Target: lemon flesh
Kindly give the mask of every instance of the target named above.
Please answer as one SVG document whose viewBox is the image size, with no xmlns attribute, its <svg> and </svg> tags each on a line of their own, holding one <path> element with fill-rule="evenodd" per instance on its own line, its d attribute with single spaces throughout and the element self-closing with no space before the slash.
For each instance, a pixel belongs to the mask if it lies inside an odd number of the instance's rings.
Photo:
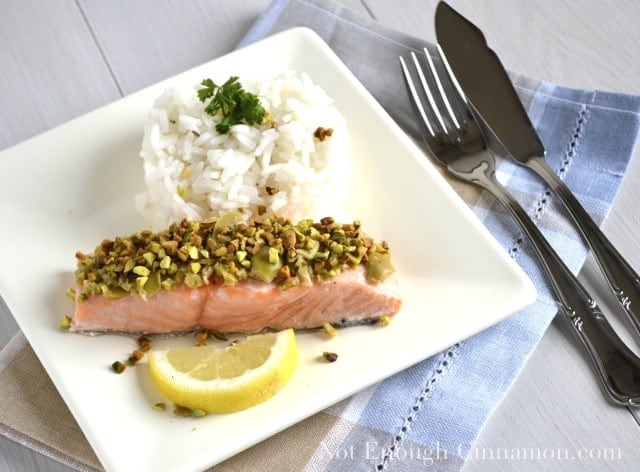
<svg viewBox="0 0 640 472">
<path fill-rule="evenodd" d="M 209 345 L 149 352 L 148 363 L 151 377 L 158 390 L 168 399 L 177 405 L 210 413 L 224 413 L 242 410 L 263 402 L 273 396 L 289 381 L 295 370 L 298 358 L 298 350 L 294 331 L 290 329 L 279 332 L 254 335 L 223 350 Z"/>
</svg>

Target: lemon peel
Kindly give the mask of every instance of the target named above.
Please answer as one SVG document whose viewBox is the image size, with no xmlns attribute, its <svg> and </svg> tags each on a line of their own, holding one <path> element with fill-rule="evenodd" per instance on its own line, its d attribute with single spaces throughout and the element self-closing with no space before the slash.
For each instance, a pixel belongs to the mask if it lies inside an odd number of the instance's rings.
<svg viewBox="0 0 640 472">
<path fill-rule="evenodd" d="M 196 410 L 203 410 L 209 413 L 227 413 L 245 409 L 265 401 L 277 393 L 287 383 L 294 373 L 298 359 L 298 349 L 294 330 L 289 329 L 275 333 L 267 333 L 251 336 L 224 349 L 209 345 L 150 352 L 148 358 L 149 372 L 156 387 L 167 399 L 178 405 Z"/>
</svg>

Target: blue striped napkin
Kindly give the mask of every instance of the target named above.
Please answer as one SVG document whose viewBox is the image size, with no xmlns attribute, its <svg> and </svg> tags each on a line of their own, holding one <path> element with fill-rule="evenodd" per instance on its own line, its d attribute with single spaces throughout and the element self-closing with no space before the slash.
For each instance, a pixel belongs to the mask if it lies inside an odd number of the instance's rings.
<svg viewBox="0 0 640 472">
<path fill-rule="evenodd" d="M 460 470 L 483 425 L 508 391 L 556 313 L 557 307 L 524 237 L 510 218 L 489 195 L 482 194 L 477 198 L 465 200 L 497 239 L 535 282 L 539 295 L 534 305 L 475 336 L 380 383 L 325 411 L 322 415 L 332 418 L 332 426 L 320 428 L 317 446 L 305 460 L 306 470 L 336 471 L 341 470 Z M 608 213 L 632 154 L 639 130 L 640 97 L 596 91 L 576 90 L 512 75 L 514 83 L 547 150 L 549 163 L 574 192 L 595 220 L 601 223 Z M 296 26 L 307 26 L 320 35 L 403 129 L 415 137 L 419 135 L 398 67 L 398 56 L 422 50 L 425 42 L 384 27 L 370 19 L 329 1 L 313 0 L 275 0 L 239 45 L 243 46 L 276 32 Z M 576 273 L 586 259 L 587 250 L 543 185 L 527 171 L 503 160 L 498 166 L 498 178 L 514 193 L 570 268 Z"/>
</svg>

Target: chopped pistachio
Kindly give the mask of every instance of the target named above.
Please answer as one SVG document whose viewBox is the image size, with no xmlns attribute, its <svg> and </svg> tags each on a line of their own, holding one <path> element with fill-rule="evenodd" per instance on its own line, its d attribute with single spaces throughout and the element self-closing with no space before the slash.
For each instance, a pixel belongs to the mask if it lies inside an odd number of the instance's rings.
<svg viewBox="0 0 640 472">
<path fill-rule="evenodd" d="M 182 416 L 184 417 L 191 416 L 191 409 L 175 404 L 174 405 L 173 414 L 177 416 Z"/>
<path fill-rule="evenodd" d="M 199 256 L 199 252 L 198 248 L 194 246 L 190 246 L 188 249 L 188 253 L 190 258 L 194 260 L 197 260 Z"/>
<path fill-rule="evenodd" d="M 144 336 L 142 336 L 137 339 L 137 343 L 139 348 L 142 352 L 147 352 L 149 351 L 151 347 L 151 343 L 150 339 Z"/>
<path fill-rule="evenodd" d="M 388 326 L 389 325 L 391 321 L 391 317 L 388 315 L 384 315 L 379 318 L 378 323 L 384 326 Z"/>
<path fill-rule="evenodd" d="M 205 345 L 208 339 L 210 334 L 208 330 L 201 330 L 197 332 L 196 332 L 194 336 L 197 344 L 199 346 L 201 346 Z"/>
<path fill-rule="evenodd" d="M 154 261 L 156 258 L 156 254 L 150 251 L 143 253 L 143 258 L 148 266 L 152 265 Z"/>
<path fill-rule="evenodd" d="M 134 350 L 129 356 L 127 359 L 127 364 L 128 366 L 132 366 L 134 365 L 144 357 L 144 352 L 141 350 Z"/>
<path fill-rule="evenodd" d="M 279 258 L 278 251 L 273 247 L 269 247 L 268 252 L 268 259 L 270 264 L 278 264 L 279 260 Z"/>
<path fill-rule="evenodd" d="M 236 258 L 236 259 L 239 263 L 240 262 L 244 261 L 247 255 L 247 253 L 248 252 L 239 250 L 235 252 Z"/>
<path fill-rule="evenodd" d="M 178 416 L 188 417 L 201 418 L 207 415 L 206 411 L 199 409 L 193 409 L 186 407 L 174 404 L 174 408 L 173 413 Z"/>
<path fill-rule="evenodd" d="M 160 268 L 166 270 L 170 268 L 171 266 L 171 258 L 168 256 L 164 256 L 160 262 L 159 265 Z"/>
<path fill-rule="evenodd" d="M 137 275 L 144 277 L 148 277 L 150 273 L 150 269 L 146 267 L 141 265 L 138 265 L 133 268 L 132 272 Z"/>
<path fill-rule="evenodd" d="M 207 414 L 207 412 L 203 410 L 199 409 L 192 409 L 191 412 L 191 416 L 195 418 L 201 418 L 206 416 Z"/>
<path fill-rule="evenodd" d="M 115 361 L 111 366 L 112 370 L 116 373 L 119 374 L 123 373 L 126 368 L 125 364 L 119 361 Z"/>
<path fill-rule="evenodd" d="M 136 288 L 138 291 L 139 292 L 143 291 L 146 284 L 149 279 L 149 277 L 145 277 L 141 276 L 142 277 L 137 277 L 135 283 L 136 281 Z"/>
<path fill-rule="evenodd" d="M 324 332 L 331 338 L 332 338 L 338 335 L 337 331 L 334 326 L 333 327 L 330 323 L 325 322 L 323 325 Z"/>
<path fill-rule="evenodd" d="M 71 317 L 67 315 L 65 315 L 61 321 L 60 320 L 59 327 L 62 329 L 66 329 L 64 330 L 70 329 L 71 325 Z"/>
<path fill-rule="evenodd" d="M 128 259 L 125 264 L 124 271 L 124 272 L 128 272 L 132 271 L 135 266 L 135 260 L 133 259 Z"/>
<path fill-rule="evenodd" d="M 326 361 L 331 363 L 335 362 L 338 358 L 338 354 L 333 352 L 329 352 L 325 351 L 324 353 L 323 351 L 323 357 Z"/>
</svg>

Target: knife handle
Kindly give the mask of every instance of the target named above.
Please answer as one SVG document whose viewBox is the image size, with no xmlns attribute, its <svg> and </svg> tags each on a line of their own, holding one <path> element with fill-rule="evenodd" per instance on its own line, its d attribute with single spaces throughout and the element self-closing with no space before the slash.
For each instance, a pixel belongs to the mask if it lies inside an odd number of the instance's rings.
<svg viewBox="0 0 640 472">
<path fill-rule="evenodd" d="M 484 178 L 478 183 L 489 190 L 510 212 L 518 222 L 530 241 L 545 273 L 560 304 L 560 309 L 570 322 L 574 332 L 587 351 L 610 399 L 615 403 L 621 405 L 640 405 L 640 359 L 623 342 L 603 315 L 595 301 L 560 258 L 541 232 L 520 205 L 496 179 L 494 174 Z"/>
<path fill-rule="evenodd" d="M 575 225 L 588 245 L 604 276 L 617 299 L 629 318 L 638 335 L 640 335 L 640 277 L 617 250 L 595 223 L 568 187 L 550 168 L 543 157 L 536 157 L 528 160 L 526 165 L 544 180 L 565 205 Z"/>
</svg>

